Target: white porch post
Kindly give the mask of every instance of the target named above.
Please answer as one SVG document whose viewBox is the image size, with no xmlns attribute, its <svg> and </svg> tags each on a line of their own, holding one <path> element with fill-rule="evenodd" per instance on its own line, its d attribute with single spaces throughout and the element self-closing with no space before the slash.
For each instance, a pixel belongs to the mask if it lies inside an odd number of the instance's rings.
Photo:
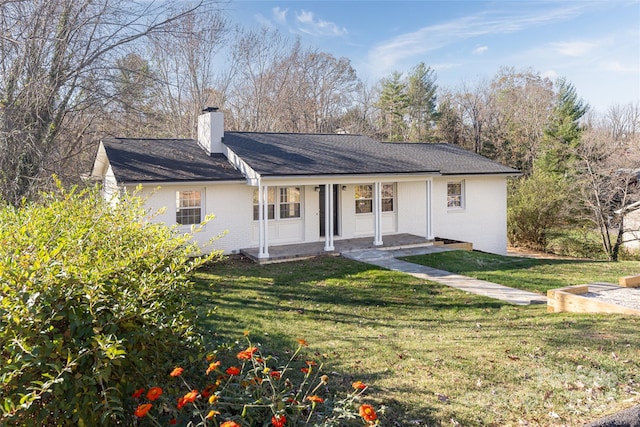
<svg viewBox="0 0 640 427">
<path fill-rule="evenodd" d="M 259 249 L 258 258 L 260 259 L 269 258 L 268 247 L 268 186 L 259 186 Z"/>
<path fill-rule="evenodd" d="M 333 221 L 333 184 L 325 184 L 325 198 L 324 202 L 325 206 L 325 242 L 324 251 L 334 251 L 334 241 L 333 230 L 334 226 Z"/>
<path fill-rule="evenodd" d="M 426 237 L 429 241 L 434 239 L 433 224 L 433 214 L 432 191 L 432 180 L 428 179 L 426 182 L 426 204 L 427 202 L 426 211 Z"/>
<path fill-rule="evenodd" d="M 381 186 L 381 182 L 375 182 L 373 188 L 374 192 L 373 197 L 374 225 L 374 240 L 373 244 L 376 246 L 380 246 L 383 245 L 382 234 L 382 219 Z"/>
</svg>

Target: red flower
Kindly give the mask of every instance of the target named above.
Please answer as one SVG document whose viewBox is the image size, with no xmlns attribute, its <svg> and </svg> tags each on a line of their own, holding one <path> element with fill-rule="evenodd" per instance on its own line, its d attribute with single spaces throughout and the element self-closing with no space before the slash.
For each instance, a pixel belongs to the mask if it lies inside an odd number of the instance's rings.
<svg viewBox="0 0 640 427">
<path fill-rule="evenodd" d="M 272 371 L 268 374 L 273 378 L 276 379 L 280 379 L 281 377 L 281 372 L 277 371 Z"/>
<path fill-rule="evenodd" d="M 176 367 L 170 374 L 170 376 L 174 377 L 178 377 L 181 376 L 184 371 L 184 369 L 180 367 Z"/>
<path fill-rule="evenodd" d="M 309 372 L 309 368 L 305 367 L 304 367 L 300 369 L 303 373 L 308 374 Z"/>
<path fill-rule="evenodd" d="M 171 419 L 169 422 L 169 425 L 175 425 L 177 424 L 177 420 L 174 418 L 175 419 Z"/>
<path fill-rule="evenodd" d="M 134 413 L 135 416 L 140 418 L 145 416 L 149 411 L 152 407 L 152 404 L 148 403 L 147 404 L 143 404 L 138 406 Z"/>
<path fill-rule="evenodd" d="M 206 375 L 209 375 L 209 373 L 216 370 L 221 364 L 220 360 L 215 362 L 211 363 L 210 364 L 206 371 Z"/>
<path fill-rule="evenodd" d="M 367 386 L 367 385 L 360 381 L 355 381 L 352 385 L 353 388 L 359 390 L 363 390 L 368 387 Z"/>
<path fill-rule="evenodd" d="M 240 425 L 233 421 L 226 421 L 219 426 L 221 427 L 241 427 Z"/>
<path fill-rule="evenodd" d="M 147 398 L 151 401 L 155 401 L 156 399 L 162 395 L 162 388 L 158 387 L 153 387 L 148 391 L 147 396 Z"/>
<path fill-rule="evenodd" d="M 374 409 L 371 405 L 365 404 L 364 404 L 360 406 L 359 411 L 360 416 L 366 421 L 368 422 L 372 422 L 376 420 L 377 419 L 377 415 Z"/>
<path fill-rule="evenodd" d="M 198 395 L 198 391 L 197 390 L 193 390 L 185 395 L 184 395 L 183 399 L 184 399 L 186 403 L 191 403 L 195 401 L 197 399 Z"/>
<path fill-rule="evenodd" d="M 137 390 L 132 394 L 132 396 L 135 400 L 136 399 L 140 398 L 144 393 L 145 389 L 143 388 L 141 388 Z"/>
<path fill-rule="evenodd" d="M 312 395 L 312 396 L 307 397 L 307 401 L 308 400 L 315 403 L 323 403 L 324 401 L 324 399 L 316 395 Z"/>
<path fill-rule="evenodd" d="M 184 397 L 179 397 L 177 403 L 177 409 L 181 409 L 185 406 L 187 402 L 185 401 Z"/>
<path fill-rule="evenodd" d="M 284 427 L 284 426 L 286 422 L 286 418 L 285 416 L 280 414 L 277 414 L 272 417 L 271 422 L 274 427 Z"/>
<path fill-rule="evenodd" d="M 232 376 L 240 374 L 241 371 L 240 370 L 238 367 L 232 366 L 233 367 L 229 367 L 226 371 L 227 374 Z"/>
</svg>

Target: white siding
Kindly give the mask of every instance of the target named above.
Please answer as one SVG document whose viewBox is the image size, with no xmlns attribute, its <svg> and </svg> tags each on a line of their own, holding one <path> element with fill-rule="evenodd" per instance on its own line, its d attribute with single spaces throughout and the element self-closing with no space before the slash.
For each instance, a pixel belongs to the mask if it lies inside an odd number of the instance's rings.
<svg viewBox="0 0 640 427">
<path fill-rule="evenodd" d="M 439 177 L 433 179 L 433 213 L 434 235 L 438 237 L 459 240 L 473 243 L 473 248 L 478 250 L 505 255 L 507 243 L 506 217 L 507 213 L 506 198 L 506 177 L 480 177 Z M 447 209 L 447 182 L 464 180 L 464 209 Z"/>
<path fill-rule="evenodd" d="M 625 222 L 625 228 L 630 231 L 626 231 L 623 237 L 625 242 L 624 245 L 626 249 L 633 251 L 640 251 L 640 209 L 636 210 L 628 213 L 624 218 Z"/>
</svg>

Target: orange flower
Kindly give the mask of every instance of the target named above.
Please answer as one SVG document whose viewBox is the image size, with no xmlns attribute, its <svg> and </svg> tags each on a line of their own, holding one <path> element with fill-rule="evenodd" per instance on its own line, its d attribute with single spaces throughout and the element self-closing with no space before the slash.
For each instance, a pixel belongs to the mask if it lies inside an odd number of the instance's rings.
<svg viewBox="0 0 640 427">
<path fill-rule="evenodd" d="M 209 402 L 210 404 L 214 404 L 219 400 L 219 396 L 217 395 L 211 395 L 209 398 Z"/>
<path fill-rule="evenodd" d="M 184 371 L 184 369 L 180 367 L 176 367 L 170 374 L 170 376 L 174 377 L 178 377 L 181 376 Z"/>
<path fill-rule="evenodd" d="M 360 381 L 355 381 L 352 385 L 353 388 L 359 390 L 363 390 L 368 387 L 367 386 L 367 385 Z"/>
<path fill-rule="evenodd" d="M 274 427 L 284 427 L 284 426 L 286 422 L 286 418 L 285 416 L 280 414 L 277 414 L 272 417 L 271 422 Z"/>
<path fill-rule="evenodd" d="M 364 404 L 360 406 L 359 411 L 360 416 L 366 421 L 368 422 L 372 422 L 376 420 L 377 419 L 377 415 L 374 409 L 371 405 L 365 404 Z"/>
<path fill-rule="evenodd" d="M 308 346 L 308 342 L 304 339 L 302 338 L 298 338 L 297 341 L 301 346 Z"/>
<path fill-rule="evenodd" d="M 177 403 L 177 409 L 182 409 L 186 404 L 187 403 L 184 397 L 179 397 Z"/>
<path fill-rule="evenodd" d="M 211 410 L 206 417 L 208 419 L 214 418 L 215 416 L 220 414 L 221 413 L 215 410 Z"/>
<path fill-rule="evenodd" d="M 143 388 L 141 388 L 137 390 L 132 394 L 132 396 L 135 400 L 136 399 L 140 398 L 144 393 L 145 389 Z"/>
<path fill-rule="evenodd" d="M 308 400 L 315 403 L 323 403 L 324 401 L 324 399 L 316 395 L 312 395 L 312 396 L 307 397 L 307 401 Z"/>
<path fill-rule="evenodd" d="M 240 374 L 240 370 L 238 367 L 232 366 L 233 367 L 229 367 L 226 371 L 227 374 L 232 376 Z"/>
<path fill-rule="evenodd" d="M 317 366 L 318 364 L 314 361 L 306 361 L 306 364 L 309 366 Z"/>
<path fill-rule="evenodd" d="M 329 379 L 328 375 L 322 375 L 321 378 L 321 382 L 324 384 L 328 384 L 329 380 Z"/>
<path fill-rule="evenodd" d="M 221 427 L 241 427 L 240 425 L 233 421 L 226 421 L 219 426 Z"/>
<path fill-rule="evenodd" d="M 191 403 L 195 401 L 197 399 L 198 395 L 198 391 L 196 390 L 192 390 L 192 391 L 184 395 L 183 399 L 184 399 L 186 403 Z"/>
<path fill-rule="evenodd" d="M 250 360 L 253 355 L 258 351 L 257 347 L 250 347 L 245 350 L 242 351 L 237 354 L 237 358 L 241 360 Z"/>
<path fill-rule="evenodd" d="M 135 416 L 140 418 L 145 416 L 149 411 L 152 407 L 152 404 L 148 403 L 147 404 L 143 404 L 138 406 L 134 413 Z"/>
<path fill-rule="evenodd" d="M 151 401 L 154 401 L 162 395 L 162 388 L 158 387 L 153 387 L 151 388 L 150 388 L 147 394 L 147 398 Z"/>
<path fill-rule="evenodd" d="M 211 363 L 210 364 L 206 371 L 206 375 L 209 375 L 209 373 L 216 370 L 221 364 L 220 360 L 215 362 Z"/>
<path fill-rule="evenodd" d="M 280 379 L 281 377 L 281 372 L 277 371 L 271 371 L 269 374 L 269 376 L 275 379 Z"/>
</svg>

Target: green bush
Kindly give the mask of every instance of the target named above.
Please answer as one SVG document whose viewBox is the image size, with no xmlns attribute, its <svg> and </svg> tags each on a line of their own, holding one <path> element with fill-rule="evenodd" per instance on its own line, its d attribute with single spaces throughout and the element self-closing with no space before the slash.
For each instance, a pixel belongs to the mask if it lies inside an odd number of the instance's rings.
<svg viewBox="0 0 640 427">
<path fill-rule="evenodd" d="M 553 228 L 563 223 L 566 214 L 568 201 L 565 181 L 555 175 L 539 172 L 535 172 L 529 177 L 516 181 L 510 190 L 508 200 L 508 215 L 507 224 L 508 236 L 510 243 L 516 246 L 522 246 L 543 251 L 547 249 L 549 234 Z"/>
<path fill-rule="evenodd" d="M 185 296 L 191 289 L 186 274 L 218 254 L 194 257 L 198 248 L 184 236 L 165 226 L 147 221 L 141 199 L 128 197 L 115 207 L 103 202 L 98 190 L 66 191 L 61 188 L 57 192 L 44 195 L 41 202 L 28 204 L 19 208 L 5 207 L 0 210 L 0 343 L 2 363 L 0 367 L 0 425 L 132 425 L 133 391 L 143 380 L 152 382 L 191 353 L 195 358 L 201 347 L 194 325 L 195 317 Z"/>
</svg>

